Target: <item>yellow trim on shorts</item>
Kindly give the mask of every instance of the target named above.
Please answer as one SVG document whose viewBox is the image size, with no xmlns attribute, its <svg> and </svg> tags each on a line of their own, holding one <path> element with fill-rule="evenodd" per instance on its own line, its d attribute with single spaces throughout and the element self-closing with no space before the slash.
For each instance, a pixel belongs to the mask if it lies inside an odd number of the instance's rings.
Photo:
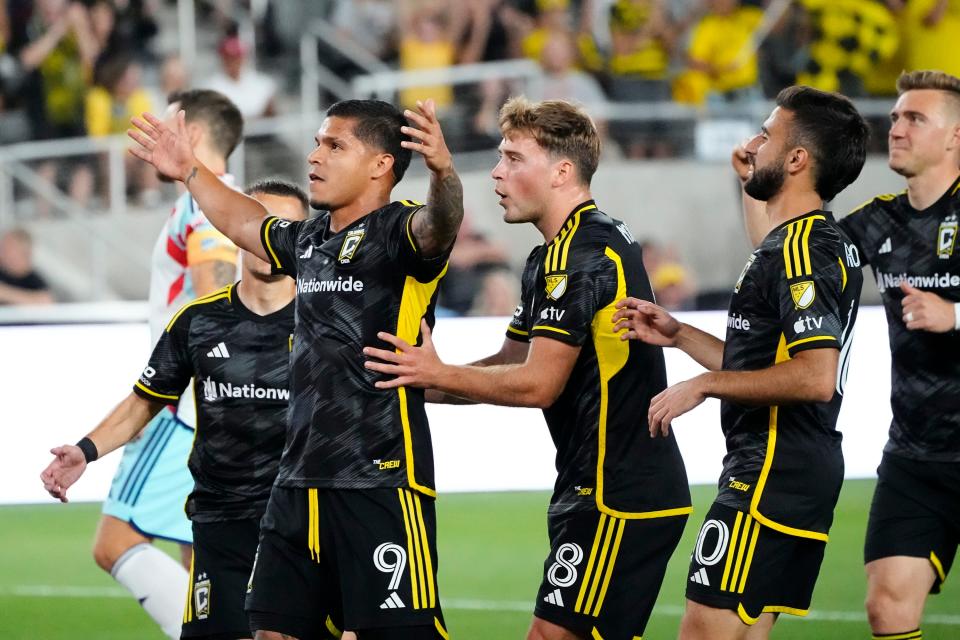
<svg viewBox="0 0 960 640">
<path fill-rule="evenodd" d="M 319 506 L 317 488 L 308 488 L 308 548 L 312 559 L 319 563 L 320 561 L 320 547 Z"/>
<path fill-rule="evenodd" d="M 587 569 L 583 576 L 580 591 L 575 606 L 575 611 L 595 617 L 599 616 L 611 579 L 625 527 L 626 521 L 601 513 Z"/>
<path fill-rule="evenodd" d="M 929 558 L 931 563 L 934 567 L 939 578 L 941 585 L 945 582 L 946 578 L 946 574 L 944 570 L 941 562 L 934 551 L 931 550 Z"/>
<path fill-rule="evenodd" d="M 191 549 L 191 558 L 189 576 L 188 588 L 184 610 L 183 623 L 188 623 L 192 621 L 192 600 L 194 580 L 194 562 L 195 558 L 194 551 Z"/>
<path fill-rule="evenodd" d="M 435 628 L 440 635 L 444 640 L 449 640 L 449 634 L 443 626 L 437 617 L 434 617 Z"/>
<path fill-rule="evenodd" d="M 334 636 L 338 638 L 342 636 L 343 632 L 337 628 L 332 619 L 328 614 L 325 621 L 325 626 L 328 631 Z"/>
</svg>

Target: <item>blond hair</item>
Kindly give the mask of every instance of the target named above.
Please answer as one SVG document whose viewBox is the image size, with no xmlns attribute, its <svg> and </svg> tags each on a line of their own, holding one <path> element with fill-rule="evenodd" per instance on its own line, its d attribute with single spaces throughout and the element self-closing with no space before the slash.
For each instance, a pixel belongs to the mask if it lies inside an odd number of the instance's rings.
<svg viewBox="0 0 960 640">
<path fill-rule="evenodd" d="M 944 72 L 935 70 L 920 70 L 901 73 L 897 81 L 898 96 L 913 90 L 935 90 L 940 91 L 951 97 L 956 111 L 960 114 L 960 78 Z"/>
<path fill-rule="evenodd" d="M 581 182 L 588 186 L 598 166 L 601 146 L 600 138 L 595 125 L 589 116 L 582 108 L 564 100 L 550 100 L 534 103 L 521 96 L 512 98 L 500 109 L 499 124 L 502 135 L 506 137 L 513 133 L 524 133 L 530 135 L 539 146 L 555 157 L 569 159 L 576 168 Z"/>
</svg>

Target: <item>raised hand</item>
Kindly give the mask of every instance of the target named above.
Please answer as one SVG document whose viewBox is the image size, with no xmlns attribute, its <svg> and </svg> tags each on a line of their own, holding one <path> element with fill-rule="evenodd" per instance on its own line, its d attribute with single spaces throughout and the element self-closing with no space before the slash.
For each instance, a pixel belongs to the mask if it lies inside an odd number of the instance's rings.
<svg viewBox="0 0 960 640">
<path fill-rule="evenodd" d="M 902 301 L 902 319 L 908 330 L 924 330 L 936 333 L 943 333 L 953 330 L 956 325 L 956 312 L 954 303 L 948 301 L 934 293 L 920 290 L 903 281 L 900 286 L 901 290 L 905 295 Z"/>
<path fill-rule="evenodd" d="M 397 350 L 392 351 L 370 347 L 365 347 L 362 352 L 370 359 L 365 362 L 365 367 L 371 371 L 397 376 L 391 380 L 379 381 L 375 383 L 376 388 L 387 389 L 408 386 L 426 388 L 432 386 L 432 381 L 437 379 L 438 372 L 443 366 L 433 345 L 430 329 L 425 320 L 421 320 L 421 328 L 423 343 L 421 347 L 416 347 L 394 335 L 383 332 L 378 333 L 378 338 L 392 344 Z"/>
<path fill-rule="evenodd" d="M 618 311 L 613 315 L 612 320 L 615 324 L 614 331 L 626 331 L 620 335 L 621 340 L 640 340 L 649 344 L 666 347 L 676 347 L 678 333 L 683 325 L 664 309 L 648 301 L 629 297 L 621 300 L 616 304 Z"/>
<path fill-rule="evenodd" d="M 433 99 L 429 99 L 425 102 L 417 101 L 417 107 L 418 113 L 408 109 L 404 111 L 404 115 L 414 126 L 402 126 L 400 131 L 414 140 L 401 142 L 402 147 L 418 152 L 423 156 L 427 168 L 436 173 L 445 173 L 453 169 L 452 156 L 446 145 L 441 128 L 436 115 L 436 107 Z"/>
<path fill-rule="evenodd" d="M 731 156 L 731 163 L 741 183 L 744 183 L 752 177 L 754 168 L 751 157 L 746 148 L 748 141 L 744 141 L 736 147 L 734 149 Z"/>
<path fill-rule="evenodd" d="M 135 156 L 153 165 L 159 173 L 171 179 L 185 181 L 189 186 L 189 181 L 197 170 L 197 161 L 194 154 L 187 130 L 184 110 L 179 110 L 171 126 L 149 113 L 144 113 L 142 118 L 134 117 L 131 121 L 134 128 L 128 130 L 128 136 L 138 144 L 130 148 L 130 152 Z"/>
<path fill-rule="evenodd" d="M 76 482 L 86 469 L 87 464 L 83 452 L 79 447 L 72 445 L 64 445 L 53 448 L 50 452 L 56 457 L 41 474 L 41 480 L 46 491 L 53 497 L 64 503 L 68 502 L 66 493 L 68 488 Z"/>
</svg>

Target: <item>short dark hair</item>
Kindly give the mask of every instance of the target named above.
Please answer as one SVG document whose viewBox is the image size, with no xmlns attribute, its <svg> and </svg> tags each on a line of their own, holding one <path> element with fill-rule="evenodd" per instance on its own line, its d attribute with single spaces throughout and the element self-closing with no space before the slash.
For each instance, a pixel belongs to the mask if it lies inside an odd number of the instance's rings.
<svg viewBox="0 0 960 640">
<path fill-rule="evenodd" d="M 275 196 L 296 198 L 300 203 L 304 211 L 305 216 L 309 218 L 309 200 L 307 195 L 301 187 L 289 181 L 279 178 L 268 178 L 258 180 L 252 183 L 245 189 L 245 193 L 250 196 L 256 194 L 275 195 Z"/>
<path fill-rule="evenodd" d="M 168 96 L 168 104 L 179 103 L 181 109 L 185 111 L 187 123 L 200 121 L 207 127 L 212 142 L 216 149 L 222 153 L 225 158 L 229 157 L 242 138 L 244 122 L 239 109 L 223 94 L 210 90 L 195 89 L 175 92 Z"/>
<path fill-rule="evenodd" d="M 378 100 L 346 100 L 335 103 L 329 107 L 326 113 L 326 117 L 336 117 L 354 120 L 353 135 L 363 143 L 393 156 L 394 160 L 392 169 L 396 184 L 402 179 L 411 161 L 412 151 L 401 146 L 401 141 L 409 141 L 409 137 L 401 133 L 400 128 L 408 124 L 402 113 L 394 105 Z"/>
<path fill-rule="evenodd" d="M 776 98 L 776 105 L 791 112 L 793 116 L 788 142 L 789 146 L 801 146 L 808 150 L 814 160 L 813 173 L 816 193 L 825 201 L 830 201 L 858 177 L 865 163 L 867 142 L 869 138 L 869 127 L 852 102 L 846 97 L 836 93 L 822 91 L 805 86 L 792 86 L 781 91 Z"/>
</svg>

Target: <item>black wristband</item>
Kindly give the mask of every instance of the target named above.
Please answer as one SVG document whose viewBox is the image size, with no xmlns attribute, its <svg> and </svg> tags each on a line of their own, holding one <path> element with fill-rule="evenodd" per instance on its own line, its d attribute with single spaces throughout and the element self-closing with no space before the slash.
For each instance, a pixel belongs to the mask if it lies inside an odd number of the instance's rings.
<svg viewBox="0 0 960 640">
<path fill-rule="evenodd" d="M 92 462 L 98 459 L 99 453 L 95 444 L 89 437 L 85 437 L 76 443 L 76 446 L 83 452 L 85 460 L 88 463 Z"/>
</svg>

